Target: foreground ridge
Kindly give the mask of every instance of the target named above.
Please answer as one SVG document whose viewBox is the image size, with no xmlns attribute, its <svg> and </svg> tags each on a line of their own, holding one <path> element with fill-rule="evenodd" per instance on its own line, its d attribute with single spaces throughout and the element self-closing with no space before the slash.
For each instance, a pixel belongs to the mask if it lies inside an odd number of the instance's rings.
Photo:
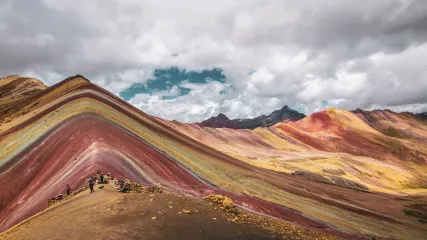
<svg viewBox="0 0 427 240">
<path fill-rule="evenodd" d="M 240 211 L 231 212 L 212 200 L 208 200 L 177 196 L 165 191 L 144 191 L 140 193 L 119 193 L 113 189 L 111 185 L 102 185 L 103 189 L 98 189 L 93 195 L 88 191 L 81 192 L 73 197 L 56 204 L 34 216 L 18 224 L 0 235 L 0 239 L 22 239 L 26 238 L 41 239 L 59 239 L 65 236 L 69 239 L 85 239 L 95 235 L 105 239 L 140 239 L 142 235 L 146 237 L 174 239 L 184 238 L 189 239 L 212 238 L 221 239 L 229 238 L 238 239 L 274 239 L 275 234 L 287 239 L 336 239 L 333 236 L 302 228 L 297 225 Z M 76 219 L 92 219 L 96 213 L 96 219 L 101 221 L 94 221 L 89 224 L 83 221 L 76 221 Z M 52 229 L 60 221 L 68 224 L 61 224 Z M 111 225 L 115 226 L 112 230 L 106 231 Z"/>
</svg>

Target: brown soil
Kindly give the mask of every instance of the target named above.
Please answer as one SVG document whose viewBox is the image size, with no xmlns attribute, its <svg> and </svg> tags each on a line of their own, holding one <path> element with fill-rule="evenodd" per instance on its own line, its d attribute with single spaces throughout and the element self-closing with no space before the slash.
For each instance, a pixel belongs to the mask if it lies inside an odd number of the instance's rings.
<svg viewBox="0 0 427 240">
<path fill-rule="evenodd" d="M 109 185 L 105 185 L 104 189 L 99 189 L 92 194 L 86 191 L 60 203 L 56 204 L 37 215 L 21 223 L 0 235 L 0 239 L 123 239 L 245 239 L 335 239 L 332 237 L 285 222 L 266 218 L 238 211 L 237 215 L 221 210 L 219 205 L 213 203 L 208 200 L 177 196 L 166 193 L 118 193 Z"/>
</svg>

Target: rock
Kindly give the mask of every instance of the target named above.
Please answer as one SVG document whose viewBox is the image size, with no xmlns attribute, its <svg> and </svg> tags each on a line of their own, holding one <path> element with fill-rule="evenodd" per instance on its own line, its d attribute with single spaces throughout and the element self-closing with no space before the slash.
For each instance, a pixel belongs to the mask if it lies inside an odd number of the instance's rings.
<svg viewBox="0 0 427 240">
<path fill-rule="evenodd" d="M 320 182 L 324 183 L 333 184 L 333 181 L 317 173 L 315 173 L 307 171 L 294 171 L 296 172 L 290 174 L 293 176 L 296 176 L 303 177 L 309 180 Z"/>
<path fill-rule="evenodd" d="M 157 217 L 152 217 L 152 221 L 153 220 L 157 219 Z"/>
<path fill-rule="evenodd" d="M 237 215 L 238 213 L 237 209 L 235 206 L 226 210 L 229 214 L 230 213 Z"/>
<path fill-rule="evenodd" d="M 204 198 L 211 200 L 212 202 L 221 204 L 224 199 L 224 196 L 221 195 L 211 194 L 206 197 Z"/>
<path fill-rule="evenodd" d="M 360 184 L 354 181 L 340 177 L 331 177 L 331 179 L 334 183 L 334 184 L 345 187 L 350 188 L 351 188 L 368 191 L 369 189 L 369 188 L 362 184 Z"/>
<path fill-rule="evenodd" d="M 232 208 L 234 205 L 233 201 L 229 198 L 227 197 L 225 197 L 222 203 L 222 205 L 226 208 Z"/>
<path fill-rule="evenodd" d="M 144 191 L 149 193 L 153 193 L 157 192 L 159 193 L 163 193 L 163 189 L 161 187 L 157 186 L 150 186 L 146 188 L 145 187 Z"/>
<path fill-rule="evenodd" d="M 206 196 L 205 198 L 210 200 L 211 201 L 215 203 L 221 204 L 222 205 L 221 209 L 224 208 L 231 208 L 235 205 L 234 204 L 232 200 L 232 199 L 226 196 L 219 195 L 213 194 Z"/>
<path fill-rule="evenodd" d="M 327 177 L 323 176 L 320 174 L 307 171 L 297 171 L 293 173 L 290 175 L 296 176 L 303 177 L 309 180 L 315 181 L 323 183 L 336 185 L 344 187 L 357 189 L 365 191 L 366 191 L 370 190 L 365 186 L 354 181 L 346 179 L 341 177 L 335 176 Z"/>
</svg>

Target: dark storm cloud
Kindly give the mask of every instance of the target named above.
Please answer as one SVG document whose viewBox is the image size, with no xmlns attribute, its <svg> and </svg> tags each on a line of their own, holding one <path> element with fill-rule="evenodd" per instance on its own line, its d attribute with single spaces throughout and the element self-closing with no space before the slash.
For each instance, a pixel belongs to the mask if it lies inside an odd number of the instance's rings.
<svg viewBox="0 0 427 240">
<path fill-rule="evenodd" d="M 122 67 L 123 63 L 112 61 L 112 59 L 103 59 L 90 54 L 100 54 L 96 52 L 85 52 L 84 44 L 89 41 L 101 42 L 104 37 L 111 34 L 106 28 L 102 20 L 106 17 L 113 19 L 118 16 L 114 9 L 114 1 L 105 1 L 105 5 L 98 4 L 99 10 L 88 14 L 84 11 L 85 5 L 81 5 L 82 11 L 80 7 L 61 9 L 45 3 L 51 1 L 36 1 L 30 0 L 6 1 L 1 4 L 4 11 L 0 16 L 0 22 L 5 24 L 2 31 L 0 27 L 1 35 L 0 42 L 0 51 L 2 55 L 0 59 L 0 74 L 21 72 L 26 69 L 39 69 L 43 71 L 51 71 L 65 76 L 78 73 L 85 73 L 92 77 L 98 74 L 112 72 L 128 67 L 134 67 L 132 64 Z M 113 49 L 105 49 L 106 52 Z"/>
<path fill-rule="evenodd" d="M 79 38 L 87 37 L 90 32 L 86 30 L 83 24 L 79 23 L 80 19 L 73 19 L 71 14 L 52 11 L 38 1 L 22 1 L 9 1 L 2 3 L 5 8 L 5 12 L 0 15 L 0 21 L 6 24 L 5 30 L 2 31 L 2 37 L 0 39 L 0 51 L 4 57 L 0 57 L 1 73 L 19 71 L 28 68 L 45 67 L 56 70 L 60 68 L 64 56 L 74 51 L 79 51 Z"/>
<path fill-rule="evenodd" d="M 284 15 L 282 22 L 280 16 L 268 19 L 255 17 L 254 23 L 259 23 L 256 28 L 249 30 L 253 32 L 252 37 L 245 40 L 251 39 L 253 44 L 259 44 L 259 42 L 281 44 L 288 43 L 306 47 L 310 49 L 325 49 L 336 46 L 357 47 L 358 43 L 365 40 L 383 44 L 375 49 L 387 49 L 399 51 L 412 44 L 426 41 L 427 19 L 427 2 L 422 0 L 414 1 L 393 1 L 387 0 L 369 1 L 365 0 L 357 1 L 282 1 L 275 4 L 263 4 L 255 5 L 251 11 L 258 11 L 254 8 L 260 8 L 260 11 L 271 12 Z M 276 22 L 276 24 L 265 24 L 269 21 Z"/>
</svg>

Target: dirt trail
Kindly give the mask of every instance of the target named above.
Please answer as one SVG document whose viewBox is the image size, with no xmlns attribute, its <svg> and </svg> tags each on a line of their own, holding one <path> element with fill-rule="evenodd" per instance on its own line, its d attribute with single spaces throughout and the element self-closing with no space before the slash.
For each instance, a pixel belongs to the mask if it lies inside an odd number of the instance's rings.
<svg viewBox="0 0 427 240">
<path fill-rule="evenodd" d="M 248 214 L 241 214 L 236 222 L 237 217 L 218 209 L 218 206 L 202 199 L 194 199 L 186 197 L 181 197 L 165 193 L 129 193 L 125 194 L 117 192 L 109 185 L 105 185 L 104 189 L 98 189 L 95 193 L 83 192 L 66 201 L 54 205 L 46 210 L 14 227 L 1 235 L 0 239 L 66 239 L 70 240 L 77 239 L 196 239 L 313 239 L 332 239 L 323 234 L 302 229 L 291 224 Z M 191 210 L 190 214 L 182 210 Z"/>
</svg>

